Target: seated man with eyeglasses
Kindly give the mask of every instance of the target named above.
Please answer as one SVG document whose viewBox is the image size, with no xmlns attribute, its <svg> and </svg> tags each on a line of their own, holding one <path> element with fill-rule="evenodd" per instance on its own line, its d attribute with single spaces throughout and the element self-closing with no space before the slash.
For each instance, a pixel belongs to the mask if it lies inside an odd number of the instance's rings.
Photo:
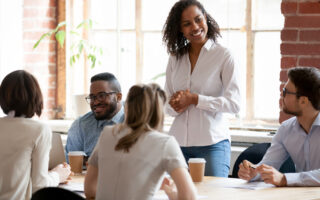
<svg viewBox="0 0 320 200">
<path fill-rule="evenodd" d="M 320 73 L 319 69 L 310 67 L 298 67 L 288 70 L 288 79 L 283 89 L 282 108 L 285 113 L 295 116 L 282 123 L 272 141 L 271 147 L 268 149 L 261 162 L 256 165 L 254 165 L 245 159 L 239 166 L 239 170 L 238 174 L 240 178 L 251 181 L 256 180 L 262 180 L 266 183 L 273 184 L 277 186 L 320 186 L 320 159 L 319 155 L 320 151 L 320 117 L 319 113 L 320 107 Z M 278 171 L 283 162 L 290 156 L 296 166 L 296 173 L 282 173 Z"/>
<path fill-rule="evenodd" d="M 89 158 L 97 142 L 101 132 L 105 126 L 121 123 L 124 121 L 124 110 L 122 102 L 121 103 L 122 96 L 120 84 L 114 75 L 106 72 L 107 73 L 101 73 L 96 75 L 91 78 L 90 95 L 85 98 L 89 105 L 90 103 L 91 111 L 75 120 L 72 125 L 68 132 L 67 143 L 65 149 L 67 161 L 68 161 L 68 152 L 73 151 L 84 151 Z"/>
</svg>

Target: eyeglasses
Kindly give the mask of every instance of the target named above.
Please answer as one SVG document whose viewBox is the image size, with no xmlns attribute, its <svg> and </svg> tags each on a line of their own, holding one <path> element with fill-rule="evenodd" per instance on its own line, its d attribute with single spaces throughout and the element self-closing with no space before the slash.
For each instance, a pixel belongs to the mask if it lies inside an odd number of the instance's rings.
<svg viewBox="0 0 320 200">
<path fill-rule="evenodd" d="M 301 96 L 297 93 L 291 92 L 287 90 L 288 89 L 284 87 L 282 91 L 283 98 L 284 97 L 288 94 L 296 95 L 297 97 Z"/>
<path fill-rule="evenodd" d="M 101 101 L 99 102 L 105 101 L 107 97 L 108 97 L 112 94 L 117 93 L 118 92 L 101 92 L 96 95 L 92 95 L 85 97 L 86 100 L 88 104 L 90 104 L 94 102 L 96 100 Z"/>
</svg>

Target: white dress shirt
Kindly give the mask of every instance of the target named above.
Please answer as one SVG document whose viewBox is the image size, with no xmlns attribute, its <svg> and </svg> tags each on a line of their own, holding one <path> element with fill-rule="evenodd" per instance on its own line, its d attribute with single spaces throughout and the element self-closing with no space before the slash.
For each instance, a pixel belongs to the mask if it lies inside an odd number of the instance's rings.
<svg viewBox="0 0 320 200">
<path fill-rule="evenodd" d="M 58 186 L 59 182 L 59 175 L 55 172 L 48 172 L 49 156 L 51 145 L 51 141 L 52 133 L 49 127 L 34 120 L 25 118 L 16 118 L 5 117 L 0 119 L 0 196 L 0 200 L 15 200 L 30 199 L 32 194 L 43 187 L 54 186 Z"/>
<path fill-rule="evenodd" d="M 191 74 L 191 66 L 188 53 L 187 53 L 177 60 L 175 56 L 170 56 L 166 72 L 166 80 L 165 89 L 169 98 L 177 91 L 189 89 L 191 93 L 198 93 L 198 104 L 189 106 L 185 111 L 180 114 L 174 111 L 168 103 L 166 105 L 166 112 L 170 115 L 176 117 L 168 134 L 174 135 L 180 145 L 185 147 L 190 146 L 205 146 L 215 144 L 226 139 L 230 140 L 228 124 L 223 113 L 238 113 L 240 108 L 239 72 L 229 51 L 228 50 L 212 40 L 208 40 L 202 48 L 194 69 Z"/>
<path fill-rule="evenodd" d="M 301 127 L 296 117 L 291 118 L 282 123 L 272 141 L 271 147 L 267 151 L 261 162 L 257 165 L 266 164 L 272 166 L 279 170 L 284 161 L 290 156 L 295 164 L 296 169 L 296 173 L 285 173 L 286 178 L 288 186 L 320 186 L 320 156 L 319 158 L 320 147 L 319 143 L 320 139 L 320 113 L 314 121 L 308 134 L 307 135 Z M 257 175 L 253 180 L 259 180 L 261 176 Z"/>
</svg>

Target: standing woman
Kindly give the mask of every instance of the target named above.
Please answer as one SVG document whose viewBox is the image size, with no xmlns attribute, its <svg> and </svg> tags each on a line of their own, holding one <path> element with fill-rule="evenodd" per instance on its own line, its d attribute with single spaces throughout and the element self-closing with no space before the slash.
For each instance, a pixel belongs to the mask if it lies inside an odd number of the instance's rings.
<svg viewBox="0 0 320 200">
<path fill-rule="evenodd" d="M 170 130 L 170 134 L 175 136 L 180 145 L 186 161 L 190 158 L 199 157 L 205 158 L 207 162 L 206 164 L 205 175 L 210 176 L 214 176 L 227 177 L 230 166 L 230 138 L 228 126 L 222 113 L 238 113 L 240 105 L 239 76 L 232 57 L 227 49 L 223 47 L 217 42 L 217 38 L 220 34 L 218 25 L 214 19 L 207 13 L 202 4 L 195 0 L 179 0 L 172 8 L 166 21 L 164 28 L 163 40 L 166 44 L 167 50 L 170 55 L 166 72 L 166 84 L 165 89 L 169 97 L 169 102 L 166 106 L 166 112 L 175 118 Z"/>
<path fill-rule="evenodd" d="M 0 87 L 0 104 L 3 111 L 7 116 L 0 119 L 0 199 L 8 199 L 15 200 L 30 199 L 33 193 L 43 187 L 54 186 L 58 186 L 58 184 L 66 181 L 71 172 L 68 163 L 60 164 L 50 171 L 48 171 L 50 149 L 52 133 L 49 127 L 35 120 L 31 119 L 35 114 L 40 116 L 43 108 L 43 97 L 37 80 L 28 72 L 21 70 L 17 70 L 7 75 L 3 80 Z"/>
</svg>

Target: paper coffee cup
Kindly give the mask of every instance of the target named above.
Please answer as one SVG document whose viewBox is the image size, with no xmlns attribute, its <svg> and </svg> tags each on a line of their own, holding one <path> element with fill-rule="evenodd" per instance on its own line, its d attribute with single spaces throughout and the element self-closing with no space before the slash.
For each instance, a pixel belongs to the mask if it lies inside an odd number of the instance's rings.
<svg viewBox="0 0 320 200">
<path fill-rule="evenodd" d="M 82 151 L 72 151 L 68 153 L 69 162 L 71 169 L 72 172 L 77 173 L 82 173 L 83 159 L 83 158 L 86 154 Z"/>
<path fill-rule="evenodd" d="M 193 182 L 202 182 L 203 180 L 205 168 L 205 164 L 206 162 L 204 158 L 190 158 L 188 162 L 189 164 L 189 171 L 192 178 Z"/>
</svg>

